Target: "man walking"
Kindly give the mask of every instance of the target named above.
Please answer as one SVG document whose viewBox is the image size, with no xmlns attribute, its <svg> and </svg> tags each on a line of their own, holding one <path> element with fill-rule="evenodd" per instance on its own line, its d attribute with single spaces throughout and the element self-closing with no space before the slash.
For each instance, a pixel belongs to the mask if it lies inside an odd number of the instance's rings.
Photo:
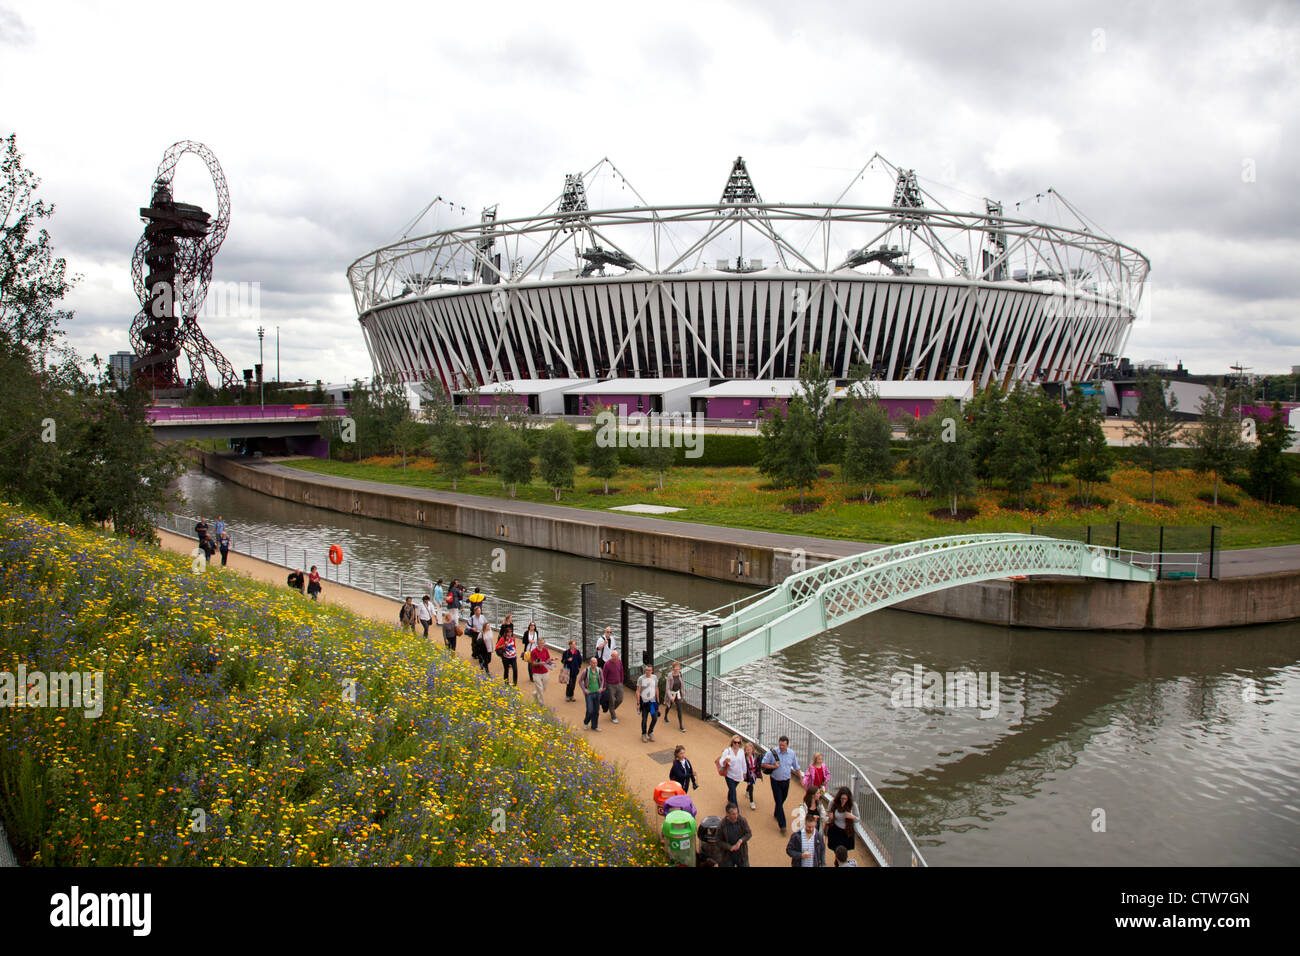
<svg viewBox="0 0 1300 956">
<path fill-rule="evenodd" d="M 654 674 L 652 665 L 646 664 L 644 674 L 637 680 L 638 708 L 640 714 L 642 742 L 654 741 L 653 733 L 658 717 L 658 681 Z M 647 717 L 651 718 L 647 732 Z"/>
<path fill-rule="evenodd" d="M 584 694 L 586 709 L 583 724 L 584 728 L 589 725 L 593 731 L 600 731 L 598 724 L 600 712 L 600 698 L 606 686 L 602 668 L 597 658 L 593 657 L 579 674 L 578 682 Z"/>
<path fill-rule="evenodd" d="M 406 599 L 399 612 L 399 623 L 401 627 L 414 633 L 416 617 L 416 608 L 412 602 L 412 598 L 408 596 Z"/>
<path fill-rule="evenodd" d="M 608 662 L 613 651 L 612 628 L 606 627 L 602 635 L 597 642 L 595 652 L 597 657 L 602 665 Z"/>
<path fill-rule="evenodd" d="M 567 673 L 566 702 L 571 702 L 575 700 L 574 693 L 582 665 L 582 656 L 576 641 L 571 639 L 568 648 L 561 657 L 561 665 Z"/>
<path fill-rule="evenodd" d="M 609 692 L 609 712 L 611 720 L 615 724 L 619 723 L 616 713 L 617 707 L 621 705 L 623 698 L 623 688 L 624 672 L 622 662 L 617 651 L 612 651 L 603 669 L 606 686 Z"/>
<path fill-rule="evenodd" d="M 198 546 L 202 549 L 210 528 L 204 518 L 201 515 L 198 522 L 195 527 L 195 534 L 197 538 Z"/>
<path fill-rule="evenodd" d="M 540 643 L 527 654 L 529 671 L 534 683 L 534 692 L 539 706 L 545 706 L 544 694 L 550 669 L 550 657 L 549 652 L 545 645 Z"/>
<path fill-rule="evenodd" d="M 787 854 L 791 859 L 791 867 L 825 867 L 826 840 L 818 827 L 818 816 L 809 813 L 805 818 L 803 828 L 790 836 L 786 849 Z"/>
<path fill-rule="evenodd" d="M 728 865 L 732 867 L 749 867 L 748 850 L 748 842 L 752 836 L 752 831 L 747 821 L 740 816 L 737 804 L 733 802 L 727 805 L 725 818 L 721 826 L 719 836 L 729 855 Z"/>
<path fill-rule="evenodd" d="M 790 781 L 792 774 L 802 781 L 802 774 L 797 756 L 789 747 L 788 737 L 782 735 L 779 739 L 777 748 L 768 750 L 762 761 L 763 769 L 769 772 L 775 806 L 774 815 L 783 836 L 787 831 L 787 823 L 784 811 L 784 803 L 788 796 Z"/>
<path fill-rule="evenodd" d="M 432 622 L 430 599 L 428 595 L 424 595 L 421 602 L 416 608 L 416 612 L 417 618 L 421 625 L 423 630 L 423 637 L 427 639 L 429 629 Z"/>
</svg>

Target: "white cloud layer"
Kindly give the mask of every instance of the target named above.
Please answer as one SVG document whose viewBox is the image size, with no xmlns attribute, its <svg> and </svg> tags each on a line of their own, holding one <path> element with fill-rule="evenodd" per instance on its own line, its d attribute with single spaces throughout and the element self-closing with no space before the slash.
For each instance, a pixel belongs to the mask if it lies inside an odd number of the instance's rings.
<svg viewBox="0 0 1300 956">
<path fill-rule="evenodd" d="M 559 193 L 564 176 L 608 155 L 651 202 L 690 202 L 716 199 L 733 157 L 743 153 L 765 199 L 829 202 L 873 151 L 966 193 L 1016 202 L 1053 186 L 1107 230 L 1152 258 L 1152 318 L 1134 331 L 1128 353 L 1217 372 L 1238 361 L 1267 372 L 1300 364 L 1300 271 L 1297 41 L 1300 10 L 1294 4 L 1105 3 L 1062 9 L 1036 3 L 943 5 L 917 0 L 887 15 L 874 4 L 672 3 L 583 7 L 506 3 L 483 5 L 96 4 L 0 1 L 0 135 L 16 130 L 27 165 L 43 177 L 42 195 L 59 207 L 51 229 L 58 251 L 83 278 L 72 298 L 68 341 L 85 355 L 123 350 L 135 310 L 128 267 L 155 166 L 169 143 L 189 137 L 209 144 L 223 164 L 232 199 L 232 224 L 213 279 L 260 284 L 260 321 L 280 334 L 283 375 L 337 381 L 371 371 L 344 274 L 353 258 L 392 239 L 437 194 L 476 210 L 499 201 L 503 217 L 535 213 Z M 238 369 L 257 361 L 256 318 L 231 314 L 207 320 L 204 330 Z M 177 198 L 214 206 L 202 169 L 186 159 L 177 176 Z"/>
</svg>

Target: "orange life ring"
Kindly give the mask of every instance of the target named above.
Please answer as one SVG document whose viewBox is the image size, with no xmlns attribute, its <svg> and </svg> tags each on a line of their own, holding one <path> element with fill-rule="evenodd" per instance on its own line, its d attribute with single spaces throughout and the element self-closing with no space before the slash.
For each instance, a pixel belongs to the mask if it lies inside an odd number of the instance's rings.
<svg viewBox="0 0 1300 956">
<path fill-rule="evenodd" d="M 337 565 L 341 563 L 343 559 L 343 553 L 341 549 L 338 545 L 331 545 L 328 554 L 328 558 L 331 564 Z"/>
</svg>

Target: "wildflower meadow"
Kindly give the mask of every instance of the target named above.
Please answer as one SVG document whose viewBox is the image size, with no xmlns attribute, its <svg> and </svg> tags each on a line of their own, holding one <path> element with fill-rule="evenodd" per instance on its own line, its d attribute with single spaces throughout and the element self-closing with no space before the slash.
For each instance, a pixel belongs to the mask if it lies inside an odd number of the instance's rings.
<svg viewBox="0 0 1300 956">
<path fill-rule="evenodd" d="M 0 813 L 19 860 L 36 865 L 647 865 L 664 861 L 657 841 L 617 771 L 554 718 L 499 682 L 488 681 L 442 648 L 388 626 L 233 575 L 207 572 L 183 557 L 42 519 L 0 503 L 0 672 L 103 672 L 103 715 L 50 706 L 0 706 Z"/>
</svg>

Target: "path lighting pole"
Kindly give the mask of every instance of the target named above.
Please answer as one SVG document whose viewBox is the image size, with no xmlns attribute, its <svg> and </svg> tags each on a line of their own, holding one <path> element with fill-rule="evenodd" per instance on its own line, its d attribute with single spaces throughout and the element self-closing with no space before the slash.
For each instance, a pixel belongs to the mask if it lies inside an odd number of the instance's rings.
<svg viewBox="0 0 1300 956">
<path fill-rule="evenodd" d="M 263 355 L 263 339 L 265 332 L 264 327 L 259 326 L 257 330 L 259 341 L 259 403 L 262 414 L 264 414 L 264 374 Z"/>
</svg>

